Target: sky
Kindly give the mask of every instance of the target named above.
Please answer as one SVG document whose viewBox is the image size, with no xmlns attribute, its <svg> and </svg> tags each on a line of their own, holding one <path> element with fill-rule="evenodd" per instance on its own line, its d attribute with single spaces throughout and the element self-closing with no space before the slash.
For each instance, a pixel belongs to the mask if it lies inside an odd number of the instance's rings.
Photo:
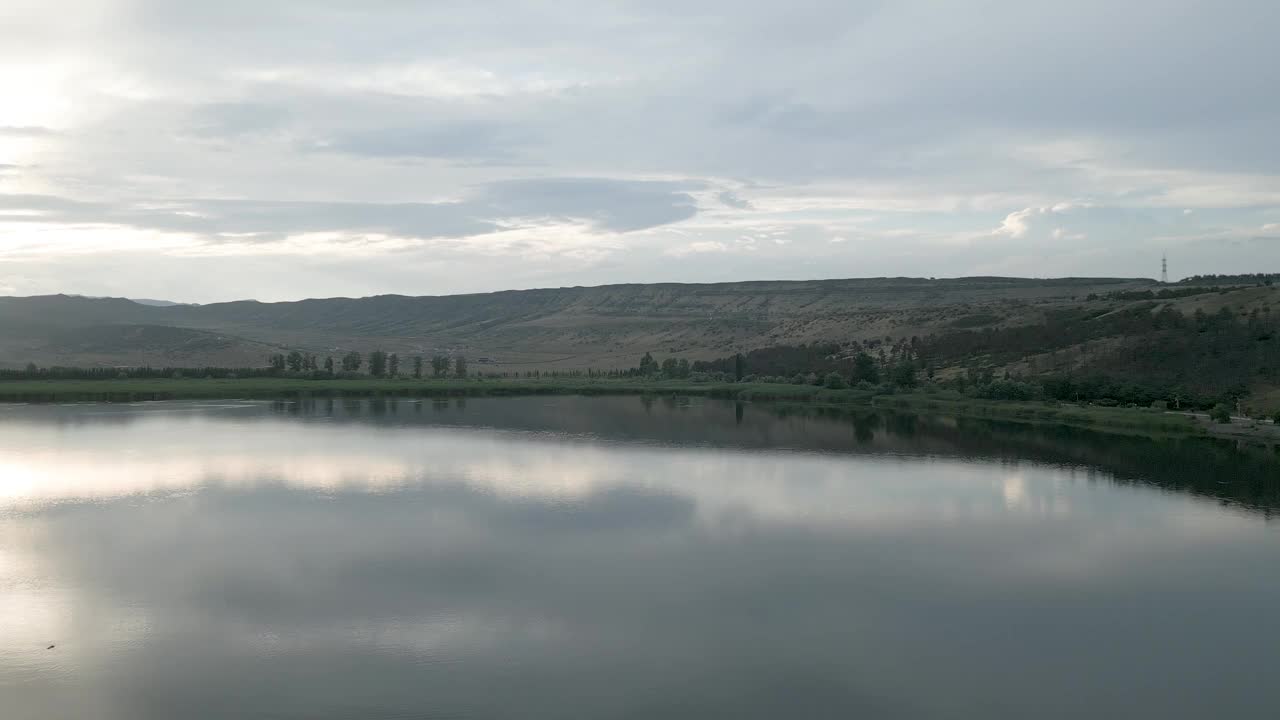
<svg viewBox="0 0 1280 720">
<path fill-rule="evenodd" d="M 492 0 L 485 3 L 384 0 L 3 0 L 0 20 L 0 296 L 63 293 L 159 298 L 186 302 L 398 294 L 423 295 L 626 282 L 682 282 L 884 276 L 950 277 L 970 275 L 1158 277 L 1161 255 L 1169 256 L 1170 276 L 1280 270 L 1280 4 L 1269 0 L 948 1 L 778 0 Z"/>
</svg>

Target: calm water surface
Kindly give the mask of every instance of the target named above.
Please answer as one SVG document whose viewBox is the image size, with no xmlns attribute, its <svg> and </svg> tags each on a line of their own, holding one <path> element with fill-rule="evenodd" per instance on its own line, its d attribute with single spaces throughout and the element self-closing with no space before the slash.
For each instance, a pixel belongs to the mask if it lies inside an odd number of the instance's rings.
<svg viewBox="0 0 1280 720">
<path fill-rule="evenodd" d="M 41 406 L 0 406 L 0 718 L 117 720 L 255 718 L 1277 718 L 1280 707 L 1280 533 L 1280 465 L 1274 452 L 1205 441 L 1107 437 L 1083 431 L 875 414 L 802 413 L 700 400 L 526 398 L 501 399 Z"/>
</svg>

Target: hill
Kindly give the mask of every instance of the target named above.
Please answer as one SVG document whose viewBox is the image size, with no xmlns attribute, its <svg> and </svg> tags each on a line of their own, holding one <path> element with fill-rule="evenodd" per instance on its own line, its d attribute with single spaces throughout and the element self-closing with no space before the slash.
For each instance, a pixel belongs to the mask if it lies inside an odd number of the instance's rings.
<svg viewBox="0 0 1280 720">
<path fill-rule="evenodd" d="M 1083 302 L 1045 307 L 1040 319 L 1018 324 L 985 314 L 964 317 L 924 336 L 873 338 L 861 341 L 769 346 L 748 351 L 742 356 L 692 363 L 694 371 L 742 374 L 777 381 L 838 375 L 834 382 L 890 382 L 894 385 L 912 387 L 923 380 L 985 399 L 1081 401 L 1144 406 L 1163 402 L 1174 408 L 1208 408 L 1221 404 L 1238 413 L 1271 415 L 1280 409 L 1280 287 L 1264 283 L 1245 286 L 1190 286 L 1118 291 L 1086 297 Z"/>
<path fill-rule="evenodd" d="M 1256 407 L 1280 407 L 1280 286 L 1265 276 L 1203 279 L 1207 282 L 1241 284 L 1160 284 L 1147 279 L 1077 278 L 1045 280 L 987 277 L 936 280 L 907 278 L 704 284 L 640 284 L 513 291 L 453 296 L 334 298 L 274 303 L 243 301 L 202 305 L 151 305 L 123 299 L 59 296 L 0 298 L 0 366 L 153 367 L 262 367 L 270 354 L 297 350 L 323 357 L 379 349 L 404 355 L 467 356 L 474 370 L 493 373 L 632 368 L 646 352 L 662 359 L 680 357 L 709 372 L 732 372 L 736 353 L 746 353 L 748 374 L 778 377 L 837 371 L 858 380 L 852 363 L 861 352 L 878 367 L 881 378 L 905 362 L 927 377 L 986 392 L 1027 392 L 1016 381 L 1035 380 L 1039 393 L 1072 398 L 1087 396 L 1140 404 L 1168 398 L 1210 403 L 1249 396 Z M 991 388 L 1002 377 L 1016 384 Z"/>
<path fill-rule="evenodd" d="M 921 335 L 956 326 L 1035 323 L 1050 308 L 1073 306 L 1091 294 L 1137 291 L 1154 286 L 1151 280 L 1097 278 L 1044 280 L 985 277 L 937 280 L 908 278 L 744 282 L 713 284 L 637 284 L 512 291 L 451 296 L 334 298 L 272 303 L 243 301 L 194 306 L 154 306 L 128 300 L 57 296 L 0 298 L 0 365 L 13 367 L 27 364 L 127 365 L 155 362 L 158 357 L 192 357 L 193 348 L 205 353 L 200 364 L 232 365 L 279 350 L 298 349 L 324 355 L 378 347 L 403 354 L 462 354 L 507 369 L 583 367 L 630 367 L 646 350 L 704 360 L 767 345 Z M 146 351 L 123 342 L 85 347 L 76 332 L 100 339 L 103 329 L 120 326 L 171 327 L 223 337 L 219 342 L 196 343 L 194 334 L 164 338 L 152 331 Z"/>
</svg>

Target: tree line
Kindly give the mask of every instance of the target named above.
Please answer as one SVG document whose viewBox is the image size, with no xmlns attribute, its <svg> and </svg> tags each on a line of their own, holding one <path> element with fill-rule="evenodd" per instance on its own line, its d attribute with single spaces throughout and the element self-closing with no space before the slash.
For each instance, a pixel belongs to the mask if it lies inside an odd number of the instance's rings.
<svg viewBox="0 0 1280 720">
<path fill-rule="evenodd" d="M 1257 382 L 1280 386 L 1280 315 L 1265 308 L 1244 314 L 1223 308 L 1213 313 L 1184 314 L 1168 306 L 1149 302 L 1119 309 L 1076 308 L 1049 312 L 1042 323 L 1011 327 L 955 330 L 925 337 L 875 339 L 847 344 L 827 343 L 770 346 L 713 360 L 690 363 L 691 374 L 714 373 L 728 379 L 821 384 L 834 387 L 912 388 L 925 382 L 988 399 L 1081 401 L 1144 406 L 1162 402 L 1173 408 L 1235 407 Z M 643 375 L 670 377 L 671 358 L 658 363 L 646 354 L 637 371 Z M 1026 366 L 1014 374 L 1005 369 L 1012 365 Z"/>
<path fill-rule="evenodd" d="M 367 370 L 367 374 L 376 378 L 412 377 L 418 380 L 428 376 L 435 378 L 466 378 L 468 374 L 468 363 L 464 356 L 433 355 L 429 359 L 419 355 L 408 358 L 408 367 L 403 367 L 399 354 L 376 350 L 369 352 L 367 356 L 357 351 L 351 351 L 338 358 L 329 355 L 321 361 L 317 355 L 296 350 L 286 353 L 271 354 L 267 362 L 271 372 L 277 375 L 286 373 L 334 376 L 343 375 L 349 376 L 360 375 L 363 368 Z"/>
<path fill-rule="evenodd" d="M 1280 384 L 1280 315 L 1266 308 L 1243 315 L 1225 307 L 1211 314 L 1198 310 L 1188 316 L 1167 306 L 1143 303 L 1131 308 L 1094 313 L 1080 309 L 1050 313 L 1043 323 L 1027 326 L 969 331 L 928 338 L 920 344 L 921 354 L 939 364 L 959 364 L 967 369 L 952 379 L 955 385 L 990 385 L 994 378 L 984 375 L 984 368 L 1022 361 L 1030 367 L 1025 378 L 999 378 L 1036 385 L 1045 397 L 1064 400 L 1101 399 L 1143 405 L 1162 400 L 1176 406 L 1209 407 L 1219 403 L 1233 404 L 1246 396 L 1255 383 Z"/>
<path fill-rule="evenodd" d="M 695 372 L 718 373 L 737 381 L 785 382 L 795 384 L 820 384 L 834 389 L 890 385 L 902 388 L 916 388 L 922 372 L 928 370 L 920 363 L 916 349 L 918 338 L 897 341 L 887 338 L 855 342 L 847 344 L 827 343 L 769 346 L 714 360 L 693 362 L 692 367 Z"/>
<path fill-rule="evenodd" d="M 1216 282 L 1222 284 L 1264 285 L 1268 286 L 1280 281 L 1280 273 L 1254 273 L 1250 274 L 1214 274 L 1194 275 L 1183 279 L 1177 284 L 1199 284 Z"/>
<path fill-rule="evenodd" d="M 144 366 L 134 367 L 72 367 L 62 366 L 42 367 L 30 363 L 21 369 L 0 369 L 0 380 L 96 380 L 119 379 L 157 379 L 181 377 L 203 377 L 226 379 L 270 377 L 276 373 L 269 367 L 179 367 L 175 366 L 159 367 Z"/>
<path fill-rule="evenodd" d="M 263 367 L 168 366 L 164 367 L 139 366 L 129 367 L 71 367 L 63 366 L 41 367 L 31 362 L 21 369 L 0 369 L 0 380 L 65 380 L 148 379 L 191 377 L 226 379 L 271 377 L 344 378 L 371 376 L 377 378 L 467 378 L 470 374 L 467 359 L 462 356 L 435 355 L 430 357 L 412 356 L 403 367 L 399 354 L 376 350 L 365 355 L 355 350 L 336 358 L 295 350 L 287 353 L 272 353 Z"/>
<path fill-rule="evenodd" d="M 1157 291 L 1149 290 L 1136 290 L 1118 291 L 1107 293 L 1104 297 L 1109 300 L 1132 301 L 1160 299 L 1173 299 L 1213 293 L 1224 294 L 1236 289 L 1231 287 L 1224 288 L 1216 285 L 1205 287 L 1183 287 L 1163 288 Z M 1091 293 L 1087 296 L 1087 300 L 1097 300 L 1100 296 Z"/>
</svg>

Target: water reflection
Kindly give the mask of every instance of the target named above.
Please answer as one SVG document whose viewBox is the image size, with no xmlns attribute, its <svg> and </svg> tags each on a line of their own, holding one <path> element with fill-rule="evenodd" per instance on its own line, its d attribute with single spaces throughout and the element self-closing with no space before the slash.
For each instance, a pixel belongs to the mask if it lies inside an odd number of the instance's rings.
<svg viewBox="0 0 1280 720">
<path fill-rule="evenodd" d="M 1261 503 L 1223 505 L 1166 473 L 1162 452 L 1219 447 L 895 416 L 824 416 L 697 401 L 546 398 L 456 402 L 352 401 L 5 408 L 0 414 L 0 685 L 6 718 L 693 717 L 1264 717 L 1280 693 L 1246 673 L 1203 671 L 1212 667 L 1262 668 L 1280 658 L 1267 621 L 1280 598 L 1280 579 L 1271 572 L 1280 544 Z M 1259 456 L 1243 454 L 1226 486 L 1267 487 Z"/>
<path fill-rule="evenodd" d="M 1157 438 L 1108 434 L 1068 427 L 799 406 L 737 403 L 674 397 L 553 398 L 467 399 L 324 398 L 274 402 L 146 403 L 124 405 L 0 406 L 0 449 L 7 477 L 18 478 L 0 489 L 0 499 L 60 494 L 59 483 L 86 490 L 137 492 L 198 482 L 197 475 L 256 478 L 265 463 L 274 474 L 305 485 L 368 484 L 411 473 L 424 462 L 402 466 L 424 453 L 403 452 L 398 431 L 428 443 L 464 443 L 465 454 L 432 447 L 431 459 L 490 452 L 467 442 L 495 443 L 546 438 L 591 442 L 605 440 L 666 446 L 833 452 L 861 455 L 956 457 L 967 461 L 1034 462 L 1067 467 L 1101 481 L 1149 484 L 1210 497 L 1270 516 L 1280 505 L 1280 448 L 1254 448 L 1206 438 Z M 47 424 L 64 429 L 95 426 L 92 434 L 47 435 Z M 163 437 L 164 452 L 142 450 L 149 435 Z M 504 431 L 503 437 L 455 432 L 466 428 Z M 97 467 L 96 472 L 62 472 L 61 468 L 78 463 Z M 127 448 L 104 467 L 101 454 L 119 446 Z M 292 452 L 298 444 L 307 449 L 304 457 Z M 296 421 L 309 424 L 305 433 L 296 429 Z M 117 426 L 113 435 L 100 426 Z"/>
</svg>

